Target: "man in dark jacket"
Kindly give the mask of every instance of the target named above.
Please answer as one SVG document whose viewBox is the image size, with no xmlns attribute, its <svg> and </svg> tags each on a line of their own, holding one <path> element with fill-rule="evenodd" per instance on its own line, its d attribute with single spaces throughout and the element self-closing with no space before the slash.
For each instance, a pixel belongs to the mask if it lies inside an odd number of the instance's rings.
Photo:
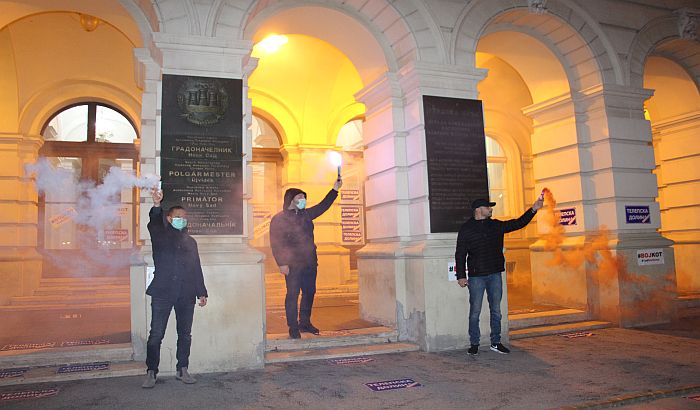
<svg viewBox="0 0 700 410">
<path fill-rule="evenodd" d="M 150 332 L 147 343 L 147 377 L 142 386 L 149 389 L 155 386 L 160 358 L 160 349 L 171 310 L 175 310 L 178 336 L 176 358 L 176 378 L 188 384 L 195 383 L 196 379 L 189 375 L 188 366 L 191 342 L 191 331 L 195 303 L 198 298 L 200 306 L 206 306 L 208 294 L 205 286 L 196 242 L 187 232 L 186 210 L 179 206 L 172 207 L 165 218 L 160 204 L 163 197 L 162 191 L 155 189 L 152 195 L 154 204 L 149 213 L 150 220 L 147 226 L 151 237 L 155 268 L 154 277 L 146 292 L 151 298 L 152 315 Z"/>
<path fill-rule="evenodd" d="M 504 234 L 524 228 L 533 218 L 536 213 L 543 205 L 543 200 L 539 198 L 520 218 L 504 221 L 491 219 L 492 209 L 496 204 L 485 199 L 478 199 L 472 202 L 473 217 L 463 224 L 458 234 L 455 257 L 457 282 L 462 287 L 469 286 L 469 327 L 470 347 L 468 351 L 470 355 L 478 354 L 480 335 L 479 321 L 484 293 L 486 291 L 490 312 L 491 342 L 490 349 L 498 353 L 507 354 L 511 351 L 501 343 L 501 315 L 500 306 L 502 295 L 502 274 L 505 264 L 503 252 Z"/>
<path fill-rule="evenodd" d="M 339 176 L 333 187 L 319 204 L 306 209 L 306 192 L 296 188 L 290 188 L 285 192 L 282 211 L 277 214 L 272 218 L 270 228 L 270 236 L 272 252 L 281 272 L 285 276 L 286 286 L 285 310 L 290 338 L 297 339 L 301 337 L 300 331 L 319 335 L 319 331 L 311 322 L 311 312 L 316 289 L 317 259 L 316 246 L 314 242 L 314 220 L 328 210 L 336 198 L 342 185 L 342 181 Z M 302 294 L 300 307 L 298 301 L 300 290 Z"/>
</svg>

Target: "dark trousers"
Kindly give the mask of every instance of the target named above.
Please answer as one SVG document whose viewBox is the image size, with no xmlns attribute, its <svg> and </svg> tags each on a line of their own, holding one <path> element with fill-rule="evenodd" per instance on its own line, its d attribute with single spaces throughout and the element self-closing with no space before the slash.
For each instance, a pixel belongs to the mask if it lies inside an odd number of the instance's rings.
<svg viewBox="0 0 700 410">
<path fill-rule="evenodd" d="M 194 307 L 195 305 L 193 301 L 180 299 L 175 303 L 165 299 L 153 297 L 151 302 L 152 314 L 151 327 L 147 343 L 147 355 L 146 362 L 148 370 L 153 370 L 157 375 L 160 358 L 160 351 L 162 340 L 164 336 L 171 311 L 174 308 L 176 316 L 177 342 L 177 350 L 176 354 L 177 362 L 176 369 L 179 370 L 184 367 L 188 367 L 191 343 L 191 330 L 193 321 Z"/>
<path fill-rule="evenodd" d="M 469 333 L 471 345 L 480 345 L 480 330 L 479 321 L 482 305 L 484 292 L 486 292 L 490 313 L 490 326 L 491 330 L 490 337 L 491 344 L 496 344 L 501 342 L 501 317 L 500 305 L 502 298 L 502 273 L 495 273 L 484 276 L 468 277 L 469 287 L 469 301 L 470 305 L 469 318 Z"/>
<path fill-rule="evenodd" d="M 311 313 L 316 287 L 317 266 L 301 267 L 290 267 L 289 275 L 285 276 L 286 286 L 285 310 L 288 327 L 292 329 L 297 329 L 299 324 L 306 325 L 311 324 Z M 298 306 L 298 301 L 300 290 L 302 295 L 300 306 Z M 299 319 L 297 322 L 297 315 Z"/>
</svg>

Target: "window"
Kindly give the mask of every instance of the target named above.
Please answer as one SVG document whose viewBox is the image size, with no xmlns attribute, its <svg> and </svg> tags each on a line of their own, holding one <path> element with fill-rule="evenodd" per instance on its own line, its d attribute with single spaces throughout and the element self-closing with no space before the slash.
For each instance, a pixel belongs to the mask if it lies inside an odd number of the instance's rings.
<svg viewBox="0 0 700 410">
<path fill-rule="evenodd" d="M 487 136 L 486 141 L 487 167 L 488 174 L 489 192 L 490 199 L 497 203 L 493 208 L 493 216 L 504 216 L 509 215 L 510 206 L 508 196 L 507 159 L 504 151 L 499 143 L 494 139 Z"/>
<path fill-rule="evenodd" d="M 78 105 L 65 109 L 54 116 L 45 127 L 42 133 L 45 141 L 88 142 L 113 143 L 123 143 L 132 144 L 137 137 L 135 129 L 131 122 L 124 115 L 112 108 L 95 103 L 87 103 Z"/>
</svg>

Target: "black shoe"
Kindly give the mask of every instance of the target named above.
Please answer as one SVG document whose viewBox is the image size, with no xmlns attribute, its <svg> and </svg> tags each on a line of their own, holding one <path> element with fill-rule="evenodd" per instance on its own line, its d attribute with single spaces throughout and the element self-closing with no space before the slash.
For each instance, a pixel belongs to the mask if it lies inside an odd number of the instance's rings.
<svg viewBox="0 0 700 410">
<path fill-rule="evenodd" d="M 311 333 L 315 335 L 319 335 L 320 333 L 319 329 L 309 323 L 310 324 L 300 324 L 299 327 L 299 331 L 307 333 Z"/>
<path fill-rule="evenodd" d="M 474 356 L 478 355 L 478 351 L 479 345 L 471 345 L 469 349 L 468 350 L 468 354 L 472 356 Z"/>
<path fill-rule="evenodd" d="M 301 335 L 299 329 L 294 328 L 290 328 L 289 331 L 289 335 L 291 339 L 300 339 L 301 337 Z"/>
<path fill-rule="evenodd" d="M 500 343 L 496 343 L 498 344 L 491 344 L 490 346 L 490 350 L 494 351 L 501 354 L 508 354 L 510 353 L 510 349 L 509 349 L 502 344 Z"/>
</svg>

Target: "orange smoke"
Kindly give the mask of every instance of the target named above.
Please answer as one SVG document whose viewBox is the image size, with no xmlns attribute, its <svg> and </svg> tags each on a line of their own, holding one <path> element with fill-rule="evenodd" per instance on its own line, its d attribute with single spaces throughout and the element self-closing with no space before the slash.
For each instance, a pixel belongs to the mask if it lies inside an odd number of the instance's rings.
<svg viewBox="0 0 700 410">
<path fill-rule="evenodd" d="M 620 308 L 623 317 L 651 318 L 656 317 L 661 306 L 667 305 L 669 299 L 675 291 L 672 273 L 661 279 L 645 275 L 628 272 L 625 257 L 611 251 L 609 232 L 605 226 L 601 226 L 598 232 L 583 245 L 563 250 L 561 246 L 565 239 L 565 229 L 560 223 L 560 214 L 555 209 L 557 203 L 551 191 L 545 188 L 544 193 L 545 205 L 541 219 L 547 228 L 547 232 L 540 237 L 545 242 L 544 249 L 553 253 L 552 259 L 546 263 L 550 266 L 557 266 L 573 269 L 578 268 L 588 261 L 594 268 L 593 277 L 597 282 L 600 289 L 608 289 L 612 286 L 620 286 L 620 299 L 625 301 Z"/>
</svg>

